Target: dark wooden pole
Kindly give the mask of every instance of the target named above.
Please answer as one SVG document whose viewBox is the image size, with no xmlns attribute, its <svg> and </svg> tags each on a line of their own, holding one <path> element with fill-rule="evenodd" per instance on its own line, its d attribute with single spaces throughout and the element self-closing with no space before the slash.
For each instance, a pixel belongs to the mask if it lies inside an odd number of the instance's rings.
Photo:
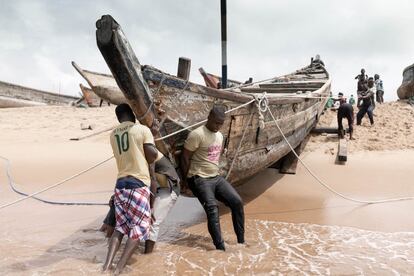
<svg viewBox="0 0 414 276">
<path fill-rule="evenodd" d="M 120 26 L 110 15 L 103 15 L 96 23 L 96 35 L 97 45 L 100 51 L 112 73 L 117 83 L 135 114 L 142 124 L 151 127 L 155 118 L 153 110 L 151 92 L 141 72 L 141 66 L 127 39 Z M 163 141 L 156 142 L 157 147 L 163 154 L 167 154 L 168 148 Z M 159 137 L 161 133 L 157 132 L 155 137 Z M 163 132 L 163 127 L 160 128 L 161 132 Z"/>
<path fill-rule="evenodd" d="M 221 38 L 222 58 L 222 77 L 221 88 L 227 88 L 227 32 L 226 11 L 226 0 L 221 0 Z"/>
<path fill-rule="evenodd" d="M 189 80 L 189 78 L 191 67 L 191 59 L 183 57 L 180 57 L 179 60 L 177 73 L 177 77 L 178 77 L 185 80 Z"/>
</svg>

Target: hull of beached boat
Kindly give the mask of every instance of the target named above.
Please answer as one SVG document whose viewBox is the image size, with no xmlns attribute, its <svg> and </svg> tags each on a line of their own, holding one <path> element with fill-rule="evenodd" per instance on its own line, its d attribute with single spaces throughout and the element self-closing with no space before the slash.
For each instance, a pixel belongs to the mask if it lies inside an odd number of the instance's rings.
<svg viewBox="0 0 414 276">
<path fill-rule="evenodd" d="M 223 90 L 196 84 L 169 74 L 150 66 L 141 66 L 119 25 L 111 16 L 105 15 L 97 23 L 97 44 L 116 81 L 141 123 L 150 127 L 157 118 L 161 123 L 160 129 L 156 136 L 165 136 L 206 119 L 213 105 L 223 105 L 227 110 L 239 108 L 228 114 L 221 130 L 224 137 L 223 152 L 220 161 L 221 175 L 228 176 L 231 183 L 236 184 L 270 166 L 292 151 L 287 142 L 294 148 L 299 146 L 315 125 L 321 115 L 330 92 L 331 80 L 323 65 L 312 64 L 287 75 L 270 79 L 266 81 L 243 85 Z M 158 149 L 177 163 L 188 131 L 183 131 L 156 143 Z M 240 107 L 254 99 L 264 98 L 265 94 L 267 99 L 267 107 L 276 118 L 276 123 L 268 111 L 260 111 L 256 102 Z M 286 141 L 279 130 L 278 125 L 286 137 Z"/>
<path fill-rule="evenodd" d="M 411 97 L 414 97 L 414 64 L 404 69 L 403 74 L 403 81 L 401 85 L 397 90 L 397 94 L 400 99 L 407 99 Z"/>
<path fill-rule="evenodd" d="M 4 82 L 0 82 L 0 108 L 19 107 L 31 106 L 46 105 L 67 105 L 79 99 L 76 97 L 64 95 L 43 91 L 9 83 Z"/>
<path fill-rule="evenodd" d="M 154 103 L 156 117 L 163 123 L 164 129 L 162 135 L 166 135 L 183 127 L 194 124 L 207 118 L 209 112 L 213 105 L 222 105 L 227 110 L 237 107 L 255 97 L 261 97 L 265 91 L 269 108 L 276 118 L 279 125 L 291 145 L 295 148 L 299 146 L 315 125 L 324 108 L 328 96 L 330 92 L 330 79 L 325 70 L 308 67 L 299 70 L 291 74 L 265 82 L 223 90 L 214 89 L 185 81 L 148 66 L 144 66 L 142 70 L 143 76 L 150 88 Z M 268 112 L 263 112 L 264 120 L 264 127 L 260 126 L 261 117 L 255 103 L 234 111 L 228 115 L 221 130 L 224 136 L 224 152 L 220 162 L 223 175 L 227 175 L 232 162 L 234 162 L 229 178 L 233 183 L 237 183 L 263 170 L 288 154 L 291 150 Z M 188 133 L 185 132 L 167 139 L 168 144 L 174 152 L 179 152 Z M 246 134 L 242 140 L 244 130 Z"/>
</svg>

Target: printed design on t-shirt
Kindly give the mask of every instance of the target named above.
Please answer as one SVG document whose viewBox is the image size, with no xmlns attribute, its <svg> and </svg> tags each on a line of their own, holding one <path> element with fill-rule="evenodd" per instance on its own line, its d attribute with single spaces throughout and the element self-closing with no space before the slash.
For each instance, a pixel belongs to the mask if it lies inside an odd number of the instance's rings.
<svg viewBox="0 0 414 276">
<path fill-rule="evenodd" d="M 215 163 L 219 161 L 221 151 L 222 147 L 221 145 L 212 145 L 208 147 L 208 160 L 211 162 L 215 162 Z"/>
</svg>

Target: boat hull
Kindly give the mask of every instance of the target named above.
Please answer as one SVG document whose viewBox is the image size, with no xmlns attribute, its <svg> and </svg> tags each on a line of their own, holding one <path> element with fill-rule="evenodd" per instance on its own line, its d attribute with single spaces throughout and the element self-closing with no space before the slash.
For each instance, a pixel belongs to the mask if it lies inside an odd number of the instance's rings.
<svg viewBox="0 0 414 276">
<path fill-rule="evenodd" d="M 404 69 L 403 74 L 403 81 L 400 87 L 398 88 L 397 93 L 399 99 L 407 99 L 411 97 L 414 97 L 414 64 Z"/>
</svg>

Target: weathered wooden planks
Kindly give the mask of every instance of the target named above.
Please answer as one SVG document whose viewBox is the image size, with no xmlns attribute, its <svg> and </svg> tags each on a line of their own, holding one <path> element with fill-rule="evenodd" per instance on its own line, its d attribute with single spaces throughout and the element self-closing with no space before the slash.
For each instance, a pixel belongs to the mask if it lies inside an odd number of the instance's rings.
<svg viewBox="0 0 414 276">
<path fill-rule="evenodd" d="M 241 91 L 251 93 L 260 93 L 264 92 L 273 93 L 295 93 L 299 91 L 305 92 L 310 91 L 314 91 L 318 89 L 319 88 L 303 87 L 295 87 L 290 88 L 288 87 L 276 88 L 272 88 L 252 87 L 247 87 L 245 88 L 241 88 Z"/>
<path fill-rule="evenodd" d="M 339 139 L 338 148 L 338 161 L 345 162 L 347 161 L 347 143 L 346 139 Z"/>
<path fill-rule="evenodd" d="M 191 69 L 191 59 L 183 57 L 180 57 L 179 59 L 177 73 L 177 77 L 185 80 L 189 80 L 190 73 Z"/>
</svg>

